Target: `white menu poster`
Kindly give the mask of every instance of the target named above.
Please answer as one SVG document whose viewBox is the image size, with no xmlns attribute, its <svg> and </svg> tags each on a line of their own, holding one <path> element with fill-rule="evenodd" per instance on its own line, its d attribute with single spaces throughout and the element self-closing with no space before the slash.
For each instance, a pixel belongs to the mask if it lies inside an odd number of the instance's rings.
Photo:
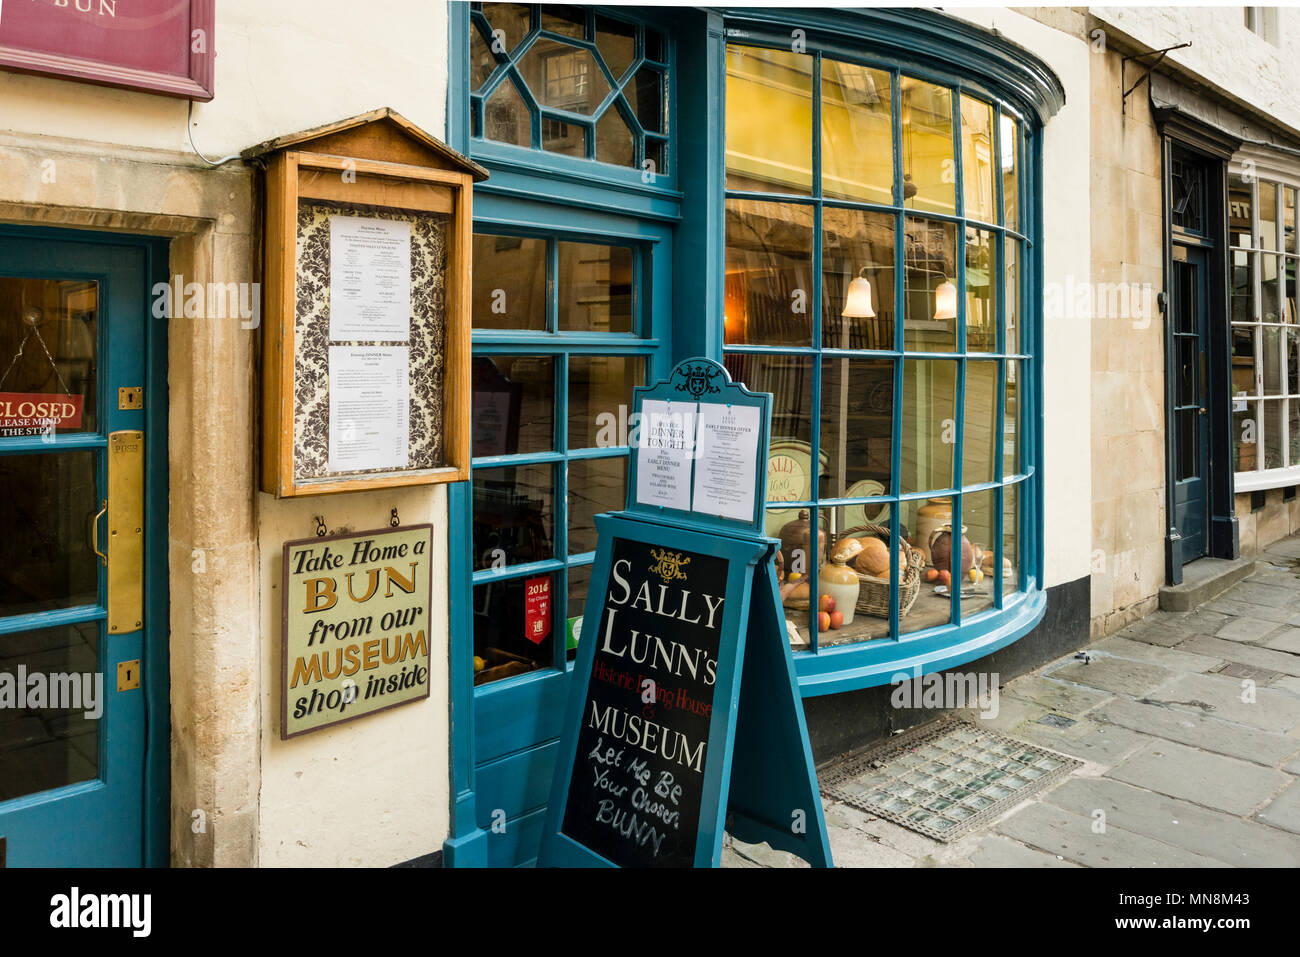
<svg viewBox="0 0 1300 957">
<path fill-rule="evenodd" d="M 334 472 L 408 467 L 409 403 L 408 363 L 410 350 L 407 346 L 382 347 L 330 346 L 329 351 L 329 437 L 328 468 Z"/>
<path fill-rule="evenodd" d="M 638 445 L 636 503 L 666 507 L 689 511 L 691 506 L 691 466 L 696 442 L 696 402 L 672 402 L 646 399 L 642 404 Z"/>
<path fill-rule="evenodd" d="M 411 226 L 409 222 L 337 215 L 330 217 L 330 286 L 329 337 L 331 341 L 367 341 L 408 342 L 410 338 Z"/>
<path fill-rule="evenodd" d="M 697 437 L 698 450 L 693 492 L 693 511 L 743 521 L 752 521 L 754 517 L 760 423 L 760 409 L 753 406 L 729 406 L 725 404 L 704 402 L 699 404 Z"/>
</svg>

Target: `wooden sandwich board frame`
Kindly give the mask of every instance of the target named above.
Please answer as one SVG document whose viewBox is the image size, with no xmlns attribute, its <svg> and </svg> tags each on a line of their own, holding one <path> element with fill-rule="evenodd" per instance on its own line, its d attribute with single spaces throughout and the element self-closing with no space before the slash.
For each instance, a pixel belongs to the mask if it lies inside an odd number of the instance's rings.
<svg viewBox="0 0 1300 957">
<path fill-rule="evenodd" d="M 572 674 L 557 764 L 550 793 L 539 861 L 540 866 L 621 866 L 564 832 L 564 823 L 596 654 L 604 632 L 604 615 L 616 541 L 623 539 L 725 561 L 728 566 L 709 729 L 692 863 L 696 867 L 720 867 L 724 832 L 748 843 L 765 842 L 798 855 L 815 866 L 831 866 L 831 854 L 809 740 L 774 569 L 779 542 L 760 533 L 765 469 L 760 467 L 753 527 L 718 518 L 633 506 L 637 485 L 629 479 L 629 509 L 595 516 L 599 541 L 584 613 L 585 627 Z M 689 364 L 711 364 L 725 377 L 718 401 L 744 400 L 760 406 L 762 431 L 758 462 L 766 462 L 771 397 L 748 392 L 730 382 L 723 368 L 712 360 L 696 359 Z M 635 411 L 646 396 L 659 397 L 682 380 L 682 362 L 666 382 L 636 392 Z"/>
</svg>

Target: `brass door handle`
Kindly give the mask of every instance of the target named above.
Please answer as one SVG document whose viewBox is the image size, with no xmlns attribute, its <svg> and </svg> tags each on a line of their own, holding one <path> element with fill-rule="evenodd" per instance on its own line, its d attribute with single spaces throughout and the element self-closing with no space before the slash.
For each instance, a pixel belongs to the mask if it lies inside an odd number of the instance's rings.
<svg viewBox="0 0 1300 957">
<path fill-rule="evenodd" d="M 107 513 L 108 507 L 108 500 L 104 499 L 101 503 L 101 508 L 92 521 L 92 550 L 101 558 L 103 566 L 107 567 L 108 563 L 108 555 L 104 552 L 100 551 L 98 543 L 98 532 L 100 519 Z"/>
</svg>

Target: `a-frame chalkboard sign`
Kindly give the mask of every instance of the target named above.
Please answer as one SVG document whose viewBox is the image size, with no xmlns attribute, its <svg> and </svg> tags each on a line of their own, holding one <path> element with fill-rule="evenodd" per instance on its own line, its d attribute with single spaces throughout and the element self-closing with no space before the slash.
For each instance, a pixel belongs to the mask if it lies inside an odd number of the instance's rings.
<svg viewBox="0 0 1300 957">
<path fill-rule="evenodd" d="M 778 542 L 762 534 L 771 398 L 732 383 L 724 367 L 708 358 L 679 363 L 666 381 L 636 390 L 637 432 L 631 455 L 626 509 L 597 516 L 598 543 L 541 849 L 541 866 L 718 867 L 725 828 L 741 841 L 792 851 L 815 866 L 831 866 L 830 849 L 774 569 Z"/>
</svg>

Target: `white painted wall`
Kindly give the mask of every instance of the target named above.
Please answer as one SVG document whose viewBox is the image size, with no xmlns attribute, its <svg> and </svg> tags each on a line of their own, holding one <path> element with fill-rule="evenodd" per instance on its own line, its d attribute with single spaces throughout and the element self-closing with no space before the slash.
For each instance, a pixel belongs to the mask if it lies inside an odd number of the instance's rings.
<svg viewBox="0 0 1300 957">
<path fill-rule="evenodd" d="M 364 4 L 341 0 L 221 0 L 216 5 L 215 44 L 215 99 L 194 105 L 194 137 L 197 148 L 210 158 L 222 157 L 281 134 L 297 131 L 387 105 L 437 136 L 445 127 L 447 60 L 447 4 L 428 0 L 373 0 Z M 0 130 L 49 135 L 112 144 L 189 152 L 186 101 L 147 93 L 112 89 L 72 81 L 0 72 Z"/>
<path fill-rule="evenodd" d="M 450 786 L 448 534 L 446 486 L 279 500 L 259 493 L 262 645 L 261 650 L 261 780 L 258 863 L 262 866 L 389 866 L 440 850 L 450 831 Z M 314 535 L 314 515 L 323 515 L 331 534 L 387 528 L 391 507 L 397 507 L 403 524 L 433 523 L 433 599 L 430 611 L 431 698 L 282 742 L 279 736 L 281 669 L 282 544 Z"/>
<path fill-rule="evenodd" d="M 1008 9 L 955 9 L 948 12 L 985 28 L 992 29 L 1037 55 L 1054 71 L 1065 88 L 1066 105 L 1044 128 L 1044 288 L 1077 289 L 1091 282 L 1091 258 L 1089 145 L 1090 141 L 1090 50 L 1084 41 Z M 1045 585 L 1050 586 L 1089 576 L 1092 533 L 1091 512 L 1090 417 L 1091 317 L 1076 315 L 1046 318 L 1042 364 L 1044 383 Z"/>
<path fill-rule="evenodd" d="M 1167 61 L 1184 67 L 1237 102 L 1257 108 L 1293 130 L 1300 131 L 1300 57 L 1295 56 L 1300 39 L 1300 8 L 1277 7 L 1279 39 L 1276 46 L 1244 27 L 1243 7 L 1135 6 L 1131 7 L 1092 7 L 1088 10 L 1104 24 L 1103 29 L 1114 29 L 1156 50 L 1191 41 L 1193 46 L 1168 53 Z"/>
</svg>

